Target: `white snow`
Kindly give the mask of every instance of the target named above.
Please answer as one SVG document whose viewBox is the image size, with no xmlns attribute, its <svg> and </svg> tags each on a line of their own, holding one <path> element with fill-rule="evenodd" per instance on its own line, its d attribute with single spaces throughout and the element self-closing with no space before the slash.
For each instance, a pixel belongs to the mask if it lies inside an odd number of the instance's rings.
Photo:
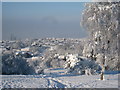
<svg viewBox="0 0 120 90">
<path fill-rule="evenodd" d="M 24 48 L 22 48 L 21 51 L 30 51 L 30 48 L 28 47 Z"/>
<path fill-rule="evenodd" d="M 6 88 L 118 88 L 118 75 L 120 75 L 120 74 L 106 74 L 105 76 L 105 80 L 102 81 L 98 79 L 101 77 L 98 75 L 79 75 L 65 74 L 66 70 L 61 68 L 57 68 L 55 69 L 49 68 L 51 69 L 47 69 L 45 72 L 46 75 L 4 75 L 0 76 L 1 78 L 2 76 L 2 87 L 0 84 L 0 89 L 1 87 Z M 47 74 L 48 73 L 50 74 Z"/>
</svg>

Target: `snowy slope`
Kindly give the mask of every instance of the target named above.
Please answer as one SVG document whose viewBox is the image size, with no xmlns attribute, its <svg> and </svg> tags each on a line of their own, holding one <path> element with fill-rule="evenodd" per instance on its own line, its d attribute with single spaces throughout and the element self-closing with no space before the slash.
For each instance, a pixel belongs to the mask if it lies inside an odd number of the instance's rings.
<svg viewBox="0 0 120 90">
<path fill-rule="evenodd" d="M 0 84 L 0 89 L 1 87 L 6 88 L 118 88 L 118 75 L 120 74 L 106 74 L 105 76 L 105 80 L 101 81 L 100 79 L 99 81 L 99 75 L 88 75 L 90 76 L 84 75 L 71 75 L 65 74 L 66 70 L 64 69 L 59 68 L 55 69 L 46 69 L 45 71 L 45 75 L 6 75 L 0 76 L 1 78 L 2 76 L 2 87 Z"/>
</svg>

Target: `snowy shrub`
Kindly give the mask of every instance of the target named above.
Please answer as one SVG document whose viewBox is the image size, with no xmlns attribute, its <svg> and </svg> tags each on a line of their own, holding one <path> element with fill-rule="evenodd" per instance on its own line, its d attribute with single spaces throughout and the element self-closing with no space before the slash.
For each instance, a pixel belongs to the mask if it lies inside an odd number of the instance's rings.
<svg viewBox="0 0 120 90">
<path fill-rule="evenodd" d="M 13 74 L 26 74 L 24 75 L 28 74 L 32 74 L 35 73 L 33 68 L 29 66 L 29 65 L 26 61 L 26 60 L 21 57 L 15 57 L 13 56 L 15 55 L 11 54 L 4 53 L 2 56 L 2 74 L 8 74 L 6 75 Z"/>
<path fill-rule="evenodd" d="M 49 67 L 54 68 L 61 67 L 62 68 L 65 61 L 65 58 L 60 58 L 61 54 L 58 54 L 58 50 L 56 49 L 52 50 L 52 51 L 48 49 L 44 52 L 43 58 L 43 62 L 41 64 L 42 67 L 45 68 L 51 68 Z M 63 56 L 64 56 L 64 55 L 63 54 Z"/>
<path fill-rule="evenodd" d="M 44 69 L 41 65 L 42 61 L 41 58 L 37 57 L 34 57 L 27 59 L 27 61 L 30 67 L 32 67 L 34 70 L 34 74 L 43 74 L 43 69 Z"/>
<path fill-rule="evenodd" d="M 96 61 L 88 60 L 87 58 L 78 56 L 76 55 L 69 55 L 66 62 L 65 63 L 64 68 L 67 68 L 68 69 L 67 73 L 79 74 L 83 75 L 84 74 L 91 75 L 89 74 L 93 75 L 91 74 L 97 74 L 95 73 L 101 70 L 100 66 L 96 63 L 94 62 Z"/>
</svg>

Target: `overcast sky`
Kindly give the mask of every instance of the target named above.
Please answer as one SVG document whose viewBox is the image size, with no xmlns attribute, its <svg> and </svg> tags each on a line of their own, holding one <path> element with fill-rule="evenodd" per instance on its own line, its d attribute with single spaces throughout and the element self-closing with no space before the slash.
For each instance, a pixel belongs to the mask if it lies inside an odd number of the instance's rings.
<svg viewBox="0 0 120 90">
<path fill-rule="evenodd" d="M 84 3 L 82 2 L 3 2 L 2 5 L 2 23 L 3 39 L 10 39 L 11 35 L 11 34 L 18 38 L 16 39 L 34 38 L 43 38 L 47 37 L 70 38 L 82 38 L 87 36 L 86 31 L 81 28 L 80 26 L 80 22 L 81 14 L 84 8 Z"/>
</svg>

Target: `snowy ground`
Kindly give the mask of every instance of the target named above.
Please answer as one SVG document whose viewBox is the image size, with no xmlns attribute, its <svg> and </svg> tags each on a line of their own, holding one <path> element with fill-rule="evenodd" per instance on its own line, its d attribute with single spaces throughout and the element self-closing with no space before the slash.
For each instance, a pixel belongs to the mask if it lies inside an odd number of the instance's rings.
<svg viewBox="0 0 120 90">
<path fill-rule="evenodd" d="M 6 75 L 0 76 L 0 79 L 2 76 L 2 85 L 0 85 L 0 88 L 29 88 L 118 88 L 118 75 L 120 74 L 106 74 L 105 76 L 105 80 L 101 81 L 100 79 L 99 81 L 99 75 L 89 75 L 91 76 L 83 75 L 71 75 L 65 74 L 65 69 L 58 68 L 56 69 L 46 69 L 45 71 L 45 75 Z"/>
</svg>

